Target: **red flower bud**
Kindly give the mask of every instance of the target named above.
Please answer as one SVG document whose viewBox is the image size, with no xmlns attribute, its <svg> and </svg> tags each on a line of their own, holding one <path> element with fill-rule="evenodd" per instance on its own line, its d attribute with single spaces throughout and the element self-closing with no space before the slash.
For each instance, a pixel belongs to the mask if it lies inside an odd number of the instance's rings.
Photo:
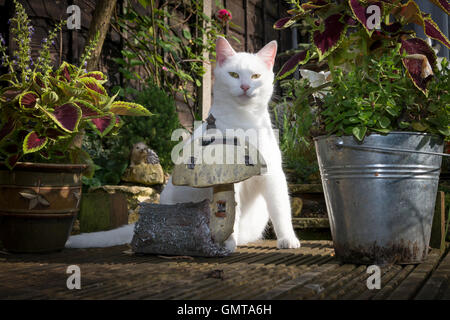
<svg viewBox="0 0 450 320">
<path fill-rule="evenodd" d="M 224 23 L 225 23 L 231 20 L 232 19 L 232 15 L 231 14 L 228 10 L 224 9 L 220 9 L 216 14 L 217 19 L 218 19 Z"/>
</svg>

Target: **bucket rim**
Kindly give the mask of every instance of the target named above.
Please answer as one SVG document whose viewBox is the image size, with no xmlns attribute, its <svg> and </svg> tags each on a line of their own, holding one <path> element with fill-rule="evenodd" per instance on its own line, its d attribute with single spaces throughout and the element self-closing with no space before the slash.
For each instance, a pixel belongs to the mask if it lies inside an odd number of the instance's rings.
<svg viewBox="0 0 450 320">
<path fill-rule="evenodd" d="M 422 132 L 402 131 L 392 131 L 386 134 L 375 133 L 371 133 L 370 136 L 385 136 L 398 134 L 403 135 L 410 135 L 427 136 L 439 138 L 443 139 L 442 138 L 442 137 L 438 135 L 432 133 Z M 339 137 L 335 134 L 330 134 L 332 135 L 321 135 L 313 138 L 314 142 L 315 141 L 326 139 L 332 137 Z M 341 135 L 343 136 L 338 136 L 341 137 L 352 137 L 352 135 Z"/>
</svg>

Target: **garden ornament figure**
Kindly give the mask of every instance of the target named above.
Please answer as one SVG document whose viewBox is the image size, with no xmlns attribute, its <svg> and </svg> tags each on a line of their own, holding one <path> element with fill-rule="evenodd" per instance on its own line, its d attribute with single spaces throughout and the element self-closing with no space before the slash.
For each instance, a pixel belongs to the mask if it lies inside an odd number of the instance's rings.
<svg viewBox="0 0 450 320">
<path fill-rule="evenodd" d="M 207 200 L 195 203 L 185 203 L 169 205 L 143 204 L 140 213 L 140 218 L 135 227 L 135 232 L 131 245 L 134 253 L 145 253 L 177 255 L 208 256 L 224 256 L 231 253 L 223 246 L 226 239 L 232 234 L 235 220 L 235 203 L 234 184 L 263 173 L 266 167 L 264 160 L 255 147 L 247 141 L 236 136 L 227 137 L 215 130 L 214 119 L 208 118 L 207 123 L 207 133 L 198 138 L 191 139 L 183 148 L 183 154 L 173 169 L 172 181 L 174 185 L 196 187 L 200 188 L 213 187 L 213 197 L 211 203 Z"/>
<path fill-rule="evenodd" d="M 130 159 L 130 166 L 134 166 L 138 165 L 142 163 L 152 164 L 156 164 L 160 163 L 158 155 L 143 142 L 139 142 L 139 143 L 134 144 L 131 152 Z"/>
</svg>

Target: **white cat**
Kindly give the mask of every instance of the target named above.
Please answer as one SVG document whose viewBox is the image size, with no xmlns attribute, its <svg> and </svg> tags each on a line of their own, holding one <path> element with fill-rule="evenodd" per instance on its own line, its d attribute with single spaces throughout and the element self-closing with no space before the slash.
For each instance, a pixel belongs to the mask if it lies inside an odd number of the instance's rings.
<svg viewBox="0 0 450 320">
<path fill-rule="evenodd" d="M 223 132 L 227 129 L 254 129 L 258 131 L 258 148 L 267 165 L 267 172 L 263 175 L 253 177 L 245 181 L 235 184 L 236 201 L 237 205 L 234 232 L 224 244 L 229 250 L 234 251 L 237 245 L 241 245 L 261 239 L 270 217 L 278 240 L 277 244 L 279 248 L 299 248 L 300 244 L 293 229 L 291 218 L 291 210 L 286 179 L 282 167 L 281 153 L 272 126 L 268 109 L 268 104 L 273 92 L 274 75 L 272 70 L 277 50 L 277 41 L 270 42 L 256 54 L 242 52 L 236 53 L 225 38 L 218 37 L 216 47 L 216 55 L 217 63 L 214 73 L 215 77 L 213 102 L 210 112 L 216 119 L 216 127 Z M 134 225 L 130 225 L 110 231 L 79 235 L 70 237 L 65 247 L 102 247 L 127 243 L 131 242 Z M 212 188 L 195 188 L 172 185 L 171 178 L 161 194 L 160 200 L 161 204 L 172 204 L 186 202 L 195 202 L 207 199 L 212 199 Z"/>
</svg>

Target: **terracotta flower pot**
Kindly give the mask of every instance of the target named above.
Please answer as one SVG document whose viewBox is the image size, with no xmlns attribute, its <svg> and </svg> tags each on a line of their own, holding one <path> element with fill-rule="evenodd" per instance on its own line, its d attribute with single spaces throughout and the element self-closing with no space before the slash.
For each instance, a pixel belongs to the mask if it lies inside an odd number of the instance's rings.
<svg viewBox="0 0 450 320">
<path fill-rule="evenodd" d="M 6 250 L 12 252 L 48 252 L 62 250 L 69 235 L 79 210 L 79 206 L 81 198 L 81 174 L 87 165 L 69 164 L 50 164 L 28 163 L 18 163 L 12 171 L 5 167 L 0 167 L 0 238 Z"/>
</svg>

